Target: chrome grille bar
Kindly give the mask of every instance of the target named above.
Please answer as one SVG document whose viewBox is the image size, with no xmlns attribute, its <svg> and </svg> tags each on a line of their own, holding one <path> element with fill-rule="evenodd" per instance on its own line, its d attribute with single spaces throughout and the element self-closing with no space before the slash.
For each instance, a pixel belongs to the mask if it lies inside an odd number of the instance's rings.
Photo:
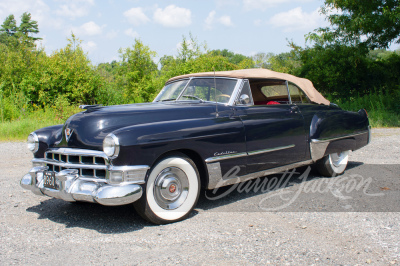
<svg viewBox="0 0 400 266">
<path fill-rule="evenodd" d="M 76 168 L 87 169 L 104 170 L 108 169 L 106 165 L 102 165 L 84 164 L 80 164 L 66 163 L 60 162 L 53 160 L 45 160 L 45 163 L 50 164 L 61 167 L 66 168 L 71 168 L 78 169 Z"/>
<path fill-rule="evenodd" d="M 45 154 L 45 158 L 40 160 L 54 171 L 60 171 L 64 169 L 78 169 L 80 176 L 92 177 L 97 178 L 105 178 L 106 174 L 107 167 L 109 164 L 108 157 L 102 152 L 98 151 L 77 149 L 65 148 L 61 148 L 57 149 L 49 149 Z"/>
</svg>

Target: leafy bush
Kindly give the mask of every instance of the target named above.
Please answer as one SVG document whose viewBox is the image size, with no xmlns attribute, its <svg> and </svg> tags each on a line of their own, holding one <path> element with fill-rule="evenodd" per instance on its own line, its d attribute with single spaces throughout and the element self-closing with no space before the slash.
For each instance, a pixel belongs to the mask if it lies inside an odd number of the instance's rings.
<svg viewBox="0 0 400 266">
<path fill-rule="evenodd" d="M 371 125 L 374 127 L 400 127 L 400 91 L 391 92 L 382 90 L 374 90 L 369 93 L 362 96 L 354 97 L 345 100 L 329 96 L 330 100 L 338 105 L 342 108 L 346 110 L 353 111 L 357 111 L 361 109 L 366 109 L 368 113 Z"/>
</svg>

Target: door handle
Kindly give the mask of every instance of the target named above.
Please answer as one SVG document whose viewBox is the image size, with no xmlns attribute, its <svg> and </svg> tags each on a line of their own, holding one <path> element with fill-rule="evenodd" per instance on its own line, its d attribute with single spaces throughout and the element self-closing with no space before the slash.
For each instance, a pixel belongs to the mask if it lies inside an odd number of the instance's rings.
<svg viewBox="0 0 400 266">
<path fill-rule="evenodd" d="M 289 110 L 290 113 L 299 113 L 299 107 L 296 105 L 292 106 L 291 106 Z"/>
</svg>

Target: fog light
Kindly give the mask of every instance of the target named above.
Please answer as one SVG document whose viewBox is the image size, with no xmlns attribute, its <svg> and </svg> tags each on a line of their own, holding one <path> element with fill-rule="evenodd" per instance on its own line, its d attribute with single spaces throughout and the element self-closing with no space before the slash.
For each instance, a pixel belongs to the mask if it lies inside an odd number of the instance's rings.
<svg viewBox="0 0 400 266">
<path fill-rule="evenodd" d="M 109 176 L 109 183 L 113 184 L 117 184 L 122 182 L 124 181 L 123 172 L 121 171 L 110 171 Z"/>
</svg>

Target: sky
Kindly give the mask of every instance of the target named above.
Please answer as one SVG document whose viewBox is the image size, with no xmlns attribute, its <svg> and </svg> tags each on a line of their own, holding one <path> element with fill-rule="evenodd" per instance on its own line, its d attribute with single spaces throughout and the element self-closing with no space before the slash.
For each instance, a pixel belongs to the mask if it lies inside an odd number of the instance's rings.
<svg viewBox="0 0 400 266">
<path fill-rule="evenodd" d="M 157 53 L 156 61 L 164 55 L 177 55 L 177 51 L 184 36 L 188 38 L 190 33 L 201 43 L 206 43 L 209 50 L 225 49 L 248 56 L 261 52 L 267 53 L 271 52 L 276 54 L 289 51 L 288 40 L 293 40 L 297 45 L 305 46 L 304 35 L 319 27 L 327 27 L 328 23 L 318 10 L 323 4 L 323 0 L 175 0 L 152 1 L 127 0 L 0 0 L 0 18 L 1 24 L 9 14 L 14 14 L 19 25 L 21 13 L 26 12 L 31 13 L 32 19 L 38 21 L 40 33 L 36 36 L 43 38 L 40 44 L 48 54 L 67 45 L 67 40 L 73 32 L 82 42 L 82 46 L 94 64 L 119 60 L 118 49 L 130 47 L 134 44 L 135 38 L 139 39 Z"/>
</svg>

